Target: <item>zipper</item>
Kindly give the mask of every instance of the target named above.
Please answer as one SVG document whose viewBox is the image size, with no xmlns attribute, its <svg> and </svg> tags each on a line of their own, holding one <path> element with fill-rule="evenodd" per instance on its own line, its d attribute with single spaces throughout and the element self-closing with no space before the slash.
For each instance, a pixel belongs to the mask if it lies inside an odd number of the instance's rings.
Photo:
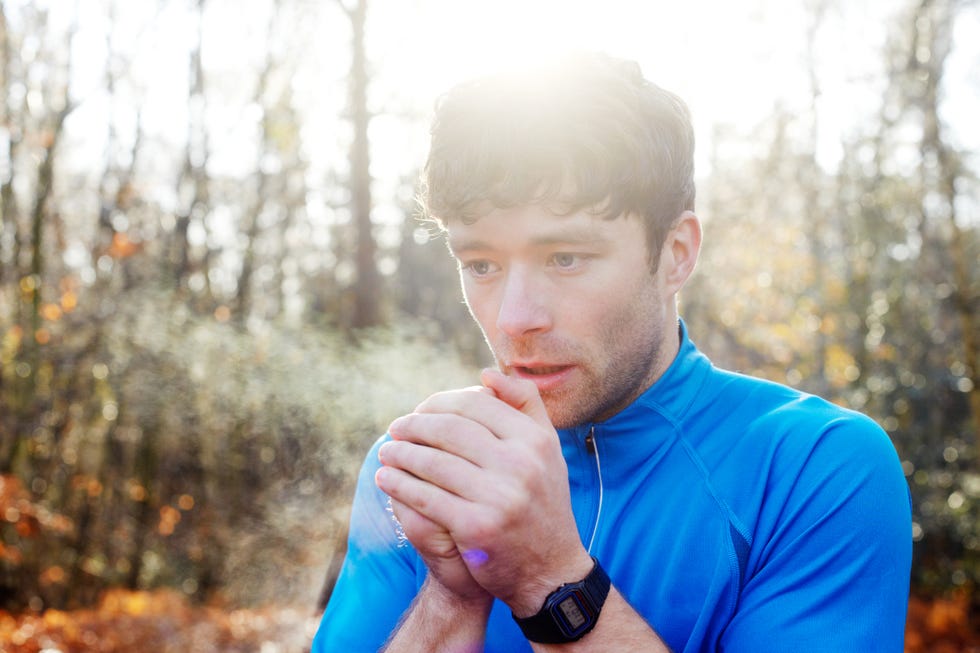
<svg viewBox="0 0 980 653">
<path fill-rule="evenodd" d="M 596 475 L 598 482 L 599 497 L 591 535 L 588 543 L 587 550 L 591 555 L 592 549 L 598 528 L 601 515 L 603 499 L 603 483 L 600 457 L 595 440 L 595 426 L 591 425 L 585 439 L 585 444 L 586 450 L 589 456 L 594 459 Z"/>
</svg>

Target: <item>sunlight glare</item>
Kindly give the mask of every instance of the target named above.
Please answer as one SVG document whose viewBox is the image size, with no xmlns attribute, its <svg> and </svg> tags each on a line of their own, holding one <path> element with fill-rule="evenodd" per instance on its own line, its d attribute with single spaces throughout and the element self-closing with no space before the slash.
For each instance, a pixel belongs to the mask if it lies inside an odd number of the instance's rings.
<svg viewBox="0 0 980 653">
<path fill-rule="evenodd" d="M 460 80 L 495 70 L 513 68 L 575 50 L 602 50 L 614 55 L 638 58 L 642 54 L 636 45 L 643 42 L 647 51 L 673 45 L 662 38 L 673 30 L 664 28 L 687 24 L 685 9 L 676 3 L 639 4 L 618 0 L 602 3 L 577 1 L 543 0 L 528 3 L 518 0 L 502 0 L 492 3 L 430 0 L 425 8 L 426 22 L 421 40 L 416 33 L 414 43 L 417 58 L 414 73 L 420 87 L 435 93 Z"/>
</svg>

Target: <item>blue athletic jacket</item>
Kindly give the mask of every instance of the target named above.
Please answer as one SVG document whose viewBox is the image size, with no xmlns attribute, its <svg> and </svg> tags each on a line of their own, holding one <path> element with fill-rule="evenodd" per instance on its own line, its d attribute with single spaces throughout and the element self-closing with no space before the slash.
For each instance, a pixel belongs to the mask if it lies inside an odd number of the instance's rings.
<svg viewBox="0 0 980 653">
<path fill-rule="evenodd" d="M 733 651 L 902 653 L 911 557 L 911 509 L 908 488 L 896 453 L 887 435 L 869 418 L 790 388 L 715 368 L 690 340 L 682 322 L 680 353 L 665 374 L 630 406 L 607 421 L 560 431 L 576 520 L 582 541 L 607 571 L 615 586 L 675 652 Z M 380 439 L 370 451 L 360 474 L 352 512 L 348 554 L 313 645 L 313 653 L 377 651 L 421 586 L 427 571 L 412 546 L 403 540 L 374 480 Z M 491 612 L 485 651 L 499 653 L 531 651 L 506 606 L 498 601 Z"/>
</svg>

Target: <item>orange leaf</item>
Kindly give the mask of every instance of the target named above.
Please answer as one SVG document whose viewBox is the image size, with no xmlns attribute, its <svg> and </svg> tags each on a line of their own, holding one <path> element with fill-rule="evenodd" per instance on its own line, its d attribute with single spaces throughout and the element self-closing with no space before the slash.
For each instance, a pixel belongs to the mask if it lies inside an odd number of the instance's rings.
<svg viewBox="0 0 980 653">
<path fill-rule="evenodd" d="M 137 253 L 142 250 L 144 244 L 135 242 L 129 239 L 128 235 L 122 232 L 118 232 L 113 235 L 112 242 L 108 249 L 107 253 L 113 258 L 120 259 L 129 257 Z"/>
</svg>

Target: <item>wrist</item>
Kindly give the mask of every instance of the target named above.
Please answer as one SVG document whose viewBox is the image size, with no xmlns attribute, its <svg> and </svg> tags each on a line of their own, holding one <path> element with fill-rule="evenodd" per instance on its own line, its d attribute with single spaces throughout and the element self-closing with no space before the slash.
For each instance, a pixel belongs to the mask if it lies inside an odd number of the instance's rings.
<svg viewBox="0 0 980 653">
<path fill-rule="evenodd" d="M 593 630 L 597 624 L 611 586 L 610 579 L 597 560 L 593 559 L 593 567 L 583 580 L 563 584 L 548 596 L 539 612 L 529 617 L 513 617 L 528 641 L 546 644 L 563 644 L 577 641 Z"/>
<path fill-rule="evenodd" d="M 446 614 L 457 612 L 482 613 L 489 614 L 494 598 L 491 594 L 481 590 L 466 594 L 460 594 L 448 588 L 430 573 L 426 578 L 420 594 L 425 594 L 431 605 Z"/>
<path fill-rule="evenodd" d="M 576 555 L 560 568 L 534 577 L 512 597 L 506 601 L 515 617 L 521 618 L 536 614 L 543 607 L 548 596 L 559 587 L 567 583 L 580 581 L 588 575 L 594 566 L 594 561 L 584 549 L 580 555 Z"/>
<path fill-rule="evenodd" d="M 490 594 L 473 592 L 463 595 L 454 592 L 438 581 L 433 575 L 429 574 L 405 617 L 383 650 L 389 653 L 414 653 L 420 651 L 454 651 L 472 653 L 482 651 L 493 598 Z"/>
</svg>

